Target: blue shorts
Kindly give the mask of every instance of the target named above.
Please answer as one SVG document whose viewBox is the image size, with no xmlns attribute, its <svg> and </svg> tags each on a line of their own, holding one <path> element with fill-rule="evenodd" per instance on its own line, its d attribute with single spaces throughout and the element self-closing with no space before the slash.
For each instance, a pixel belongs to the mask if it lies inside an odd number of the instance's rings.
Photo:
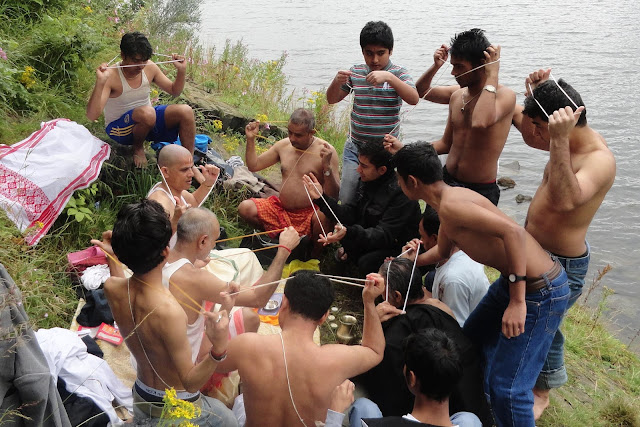
<svg viewBox="0 0 640 427">
<path fill-rule="evenodd" d="M 133 145 L 133 129 L 136 123 L 132 120 L 133 109 L 123 114 L 119 119 L 115 120 L 108 124 L 105 130 L 108 136 L 113 140 L 123 145 Z M 145 140 L 160 142 L 167 142 L 172 143 L 178 139 L 178 127 L 167 130 L 165 120 L 165 112 L 167 105 L 160 105 L 154 107 L 156 114 L 156 120 L 154 128 L 148 134 L 145 138 Z"/>
</svg>

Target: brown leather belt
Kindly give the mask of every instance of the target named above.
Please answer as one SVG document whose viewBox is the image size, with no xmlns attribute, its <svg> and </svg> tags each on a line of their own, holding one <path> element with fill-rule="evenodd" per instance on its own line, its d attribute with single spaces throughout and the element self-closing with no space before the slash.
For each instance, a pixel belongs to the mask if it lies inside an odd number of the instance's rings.
<svg viewBox="0 0 640 427">
<path fill-rule="evenodd" d="M 562 267 L 560 263 L 557 259 L 554 259 L 554 263 L 553 267 L 544 274 L 536 278 L 527 278 L 526 283 L 526 293 L 534 293 L 547 286 L 547 282 L 553 280 L 559 276 L 562 271 Z"/>
</svg>

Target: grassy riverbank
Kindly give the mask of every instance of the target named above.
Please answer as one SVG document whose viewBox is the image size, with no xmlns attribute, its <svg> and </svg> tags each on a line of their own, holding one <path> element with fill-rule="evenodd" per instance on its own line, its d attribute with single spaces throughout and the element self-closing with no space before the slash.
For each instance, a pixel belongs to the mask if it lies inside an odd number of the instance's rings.
<svg viewBox="0 0 640 427">
<path fill-rule="evenodd" d="M 10 144 L 21 140 L 40 127 L 40 122 L 63 116 L 84 125 L 100 138 L 105 138 L 102 120 L 90 123 L 84 116 L 86 102 L 95 80 L 94 69 L 102 62 L 107 62 L 117 54 L 121 32 L 135 29 L 146 33 L 159 53 L 186 52 L 191 59 L 188 69 L 188 83 L 210 93 L 211 98 L 232 105 L 243 117 L 274 121 L 286 120 L 293 107 L 306 106 L 316 111 L 318 134 L 341 150 L 344 139 L 344 124 L 334 118 L 322 92 L 290 94 L 285 91 L 286 76 L 281 72 L 287 56 L 261 62 L 250 58 L 250 53 L 242 44 L 228 45 L 207 53 L 192 43 L 198 0 L 171 2 L 173 9 L 160 9 L 155 2 L 135 1 L 74 2 L 67 0 L 0 1 L 0 93 L 0 142 Z M 152 184 L 160 179 L 155 167 L 140 171 L 131 170 L 125 160 L 114 155 L 105 165 L 99 181 L 93 186 L 74 195 L 74 203 L 90 212 L 86 217 L 67 208 L 37 246 L 29 247 L 10 221 L 0 211 L 0 259 L 22 291 L 25 308 L 35 328 L 68 327 L 77 302 L 66 268 L 66 253 L 88 247 L 90 239 L 99 237 L 102 231 L 110 228 L 121 206 L 144 196 Z M 545 426 L 568 425 L 640 425 L 640 360 L 602 327 L 602 310 L 578 306 L 569 314 L 565 327 L 568 336 L 567 355 L 570 383 L 552 396 L 552 404 L 539 424 Z M 216 147 L 227 155 L 243 153 L 243 136 L 226 128 L 200 110 L 196 110 L 198 131 L 213 136 Z M 237 206 L 244 194 L 220 191 L 205 205 L 215 212 L 231 236 L 243 234 L 247 229 L 238 219 Z M 337 305 L 358 315 L 358 292 L 338 287 L 340 298 Z M 184 98 L 173 100 L 158 95 L 162 102 L 185 102 Z M 172 77 L 173 68 L 169 65 L 163 69 Z M 260 145 L 263 150 L 272 142 L 262 140 Z M 330 330 L 325 329 L 325 336 L 330 337 Z"/>
</svg>

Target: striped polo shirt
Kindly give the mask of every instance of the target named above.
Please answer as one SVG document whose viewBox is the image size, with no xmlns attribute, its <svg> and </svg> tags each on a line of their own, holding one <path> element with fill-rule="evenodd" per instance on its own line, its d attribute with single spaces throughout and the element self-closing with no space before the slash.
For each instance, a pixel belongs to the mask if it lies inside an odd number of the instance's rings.
<svg viewBox="0 0 640 427">
<path fill-rule="evenodd" d="M 349 82 L 340 88 L 346 92 L 350 92 L 350 85 L 353 89 L 354 97 L 353 108 L 351 114 L 351 138 L 357 147 L 373 138 L 383 139 L 384 135 L 390 133 L 399 121 L 399 114 L 403 101 L 394 88 L 386 82 L 382 85 L 374 86 L 366 81 L 366 77 L 372 70 L 365 64 L 352 66 L 350 70 L 354 74 L 350 76 Z M 415 88 L 414 82 L 406 69 L 389 62 L 383 71 L 388 71 L 392 73 L 402 81 Z M 393 133 L 394 137 L 399 134 L 399 127 Z"/>
</svg>

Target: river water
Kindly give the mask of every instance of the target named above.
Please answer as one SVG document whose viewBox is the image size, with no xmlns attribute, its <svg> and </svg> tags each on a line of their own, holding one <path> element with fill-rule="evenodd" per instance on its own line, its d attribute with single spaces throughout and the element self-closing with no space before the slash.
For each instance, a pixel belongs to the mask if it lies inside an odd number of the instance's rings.
<svg viewBox="0 0 640 427">
<path fill-rule="evenodd" d="M 363 61 L 359 45 L 359 32 L 368 20 L 383 20 L 391 26 L 396 41 L 391 60 L 407 68 L 415 80 L 431 65 L 433 51 L 457 32 L 476 27 L 484 29 L 491 43 L 501 45 L 500 82 L 518 92 L 518 104 L 524 101 L 524 79 L 532 70 L 551 67 L 556 78 L 564 78 L 580 92 L 588 110 L 589 125 L 604 136 L 617 159 L 617 176 L 614 184 L 590 227 L 588 237 L 593 251 L 587 286 L 598 269 L 610 264 L 613 268 L 602 281 L 616 292 L 609 300 L 613 327 L 624 342 L 629 342 L 640 329 L 640 297 L 637 275 L 640 258 L 640 201 L 640 144 L 638 140 L 640 93 L 638 86 L 637 68 L 640 63 L 640 5 L 637 0 L 601 1 L 565 1 L 560 4 L 528 2 L 517 0 L 476 1 L 442 1 L 398 0 L 391 2 L 371 0 L 360 3 L 348 3 L 338 0 L 311 1 L 275 0 L 259 3 L 249 0 L 205 0 L 202 10 L 201 43 L 222 48 L 226 39 L 243 41 L 248 47 L 251 56 L 263 60 L 278 59 L 284 50 L 288 56 L 285 68 L 290 88 L 300 94 L 327 87 L 337 71 Z M 499 176 L 509 176 L 517 182 L 515 189 L 502 191 L 499 207 L 522 224 L 526 215 L 527 203 L 518 205 L 514 198 L 519 193 L 532 196 L 540 182 L 548 154 L 530 148 L 524 144 L 518 132 L 513 127 L 501 157 Z M 447 114 L 447 107 L 422 101 L 402 122 L 402 134 L 405 141 L 438 139 L 444 130 Z M 449 66 L 437 84 L 454 84 Z M 639 338 L 634 341 L 633 349 L 640 349 Z M 517 160 L 519 168 L 509 167 Z M 341 104 L 347 108 L 347 97 Z"/>
</svg>

